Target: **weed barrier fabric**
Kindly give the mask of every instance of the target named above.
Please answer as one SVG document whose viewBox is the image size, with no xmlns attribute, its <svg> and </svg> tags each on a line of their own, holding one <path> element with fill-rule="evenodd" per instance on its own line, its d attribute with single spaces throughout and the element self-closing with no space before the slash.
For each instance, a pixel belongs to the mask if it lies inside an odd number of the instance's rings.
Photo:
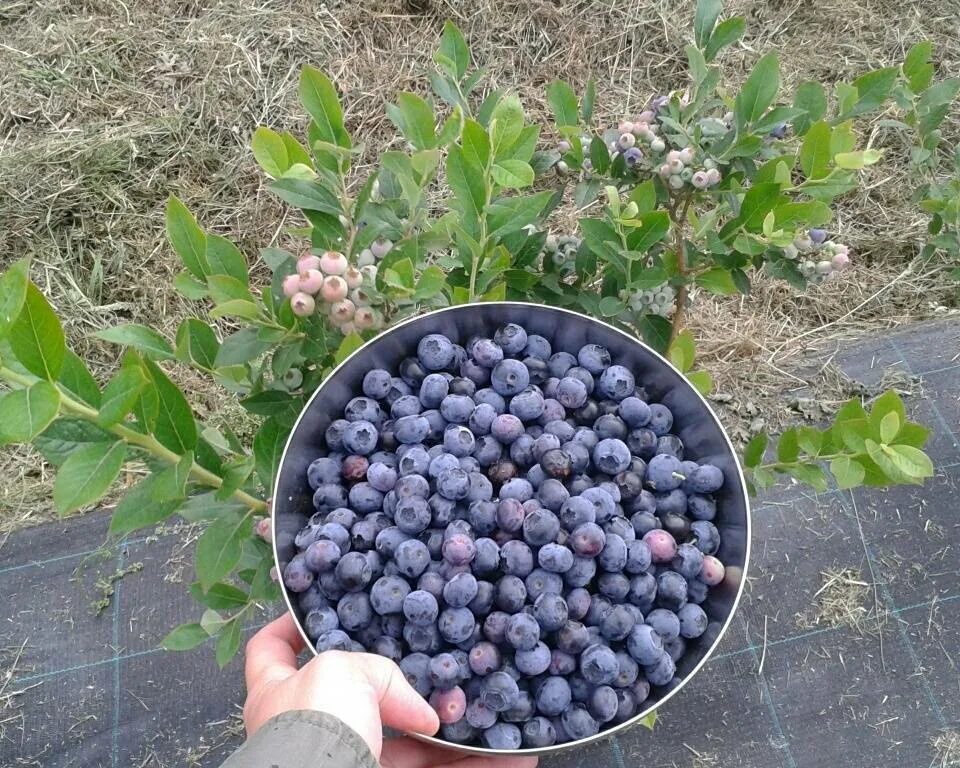
<svg viewBox="0 0 960 768">
<path fill-rule="evenodd" d="M 641 726 L 587 748 L 540 761 L 547 768 L 693 767 L 802 768 L 926 766 L 938 758 L 933 742 L 944 731 L 960 729 L 960 657 L 960 575 L 956 566 L 957 521 L 953 499 L 960 497 L 960 329 L 955 321 L 922 324 L 898 333 L 867 338 L 840 352 L 833 361 L 859 382 L 874 384 L 890 367 L 921 378 L 920 394 L 906 398 L 909 413 L 934 431 L 927 446 L 938 473 L 926 486 L 819 494 L 788 487 L 756 500 L 751 580 L 738 615 L 714 656 L 693 682 L 660 710 L 655 734 Z M 220 671 L 208 646 L 185 654 L 159 651 L 156 644 L 170 628 L 200 614 L 188 594 L 191 551 L 183 531 L 131 536 L 123 544 L 104 546 L 108 516 L 97 513 L 13 533 L 0 550 L 0 765 L 87 768 L 217 766 L 240 742 L 239 715 L 243 700 L 242 656 Z M 823 612 L 825 573 L 851 568 L 866 585 L 846 611 Z M 245 638 L 266 618 L 252 618 Z M 110 601 L 98 614 L 92 604 Z"/>
</svg>

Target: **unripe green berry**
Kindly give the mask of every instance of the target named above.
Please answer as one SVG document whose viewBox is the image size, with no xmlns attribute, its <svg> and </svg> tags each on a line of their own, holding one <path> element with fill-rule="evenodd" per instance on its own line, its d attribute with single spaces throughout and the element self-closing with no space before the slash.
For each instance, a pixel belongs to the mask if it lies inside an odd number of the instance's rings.
<svg viewBox="0 0 960 768">
<path fill-rule="evenodd" d="M 690 182 L 693 177 L 693 172 L 691 168 L 686 167 L 681 171 L 680 175 L 684 182 Z"/>
<path fill-rule="evenodd" d="M 634 218 L 638 215 L 639 211 L 638 206 L 636 202 L 631 201 L 624 209 L 622 214 L 623 218 L 630 219 Z"/>
<path fill-rule="evenodd" d="M 303 374 L 301 370 L 297 368 L 289 368 L 284 374 L 282 380 L 284 385 L 289 389 L 296 389 L 303 383 Z"/>
<path fill-rule="evenodd" d="M 565 161 L 561 160 L 556 163 L 556 170 L 562 175 L 566 175 L 569 171 L 569 166 Z"/>
<path fill-rule="evenodd" d="M 662 139 L 656 138 L 650 141 L 650 145 L 651 149 L 655 152 L 663 152 L 665 148 L 665 143 Z"/>
<path fill-rule="evenodd" d="M 671 175 L 669 179 L 669 183 L 670 187 L 677 190 L 681 189 L 684 185 L 684 180 L 678 175 Z"/>
<path fill-rule="evenodd" d="M 375 264 L 376 260 L 372 252 L 369 248 L 365 248 L 359 253 L 357 260 L 357 264 L 360 268 Z"/>
</svg>

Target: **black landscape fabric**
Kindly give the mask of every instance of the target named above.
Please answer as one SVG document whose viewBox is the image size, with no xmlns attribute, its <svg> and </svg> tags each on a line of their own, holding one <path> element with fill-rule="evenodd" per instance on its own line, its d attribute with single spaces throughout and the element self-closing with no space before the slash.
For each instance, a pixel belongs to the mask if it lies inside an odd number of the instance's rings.
<svg viewBox="0 0 960 768">
<path fill-rule="evenodd" d="M 928 447 L 938 475 L 923 488 L 813 494 L 789 488 L 756 501 L 750 580 L 737 618 L 715 655 L 689 686 L 662 708 L 654 733 L 640 726 L 594 745 L 540 761 L 546 768 L 612 767 L 825 768 L 941 765 L 935 741 L 960 725 L 960 586 L 957 564 L 960 486 L 960 325 L 948 320 L 860 341 L 840 351 L 833 361 L 854 379 L 872 386 L 891 368 L 919 378 L 919 392 L 906 400 L 910 416 L 934 430 Z M 107 515 L 95 514 L 16 532 L 0 546 L 0 766 L 108 768 L 217 765 L 241 742 L 242 656 L 219 671 L 210 648 L 177 654 L 157 650 L 158 640 L 177 623 L 196 620 L 199 611 L 189 597 L 191 530 L 175 529 L 105 547 Z"/>
</svg>

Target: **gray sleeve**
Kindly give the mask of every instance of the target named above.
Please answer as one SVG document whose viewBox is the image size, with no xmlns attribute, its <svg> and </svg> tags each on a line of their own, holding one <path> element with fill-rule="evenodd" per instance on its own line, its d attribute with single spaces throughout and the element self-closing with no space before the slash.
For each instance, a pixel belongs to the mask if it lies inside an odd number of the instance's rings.
<svg viewBox="0 0 960 768">
<path fill-rule="evenodd" d="M 379 768 L 378 763 L 361 737 L 335 716 L 311 710 L 297 710 L 283 713 L 269 720 L 232 755 L 222 764 L 221 768 Z"/>
</svg>

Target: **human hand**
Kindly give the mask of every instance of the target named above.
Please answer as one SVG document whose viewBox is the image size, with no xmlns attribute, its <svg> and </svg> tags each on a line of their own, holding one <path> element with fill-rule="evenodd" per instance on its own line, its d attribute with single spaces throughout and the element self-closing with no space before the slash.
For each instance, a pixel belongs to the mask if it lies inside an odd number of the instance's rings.
<svg viewBox="0 0 960 768">
<path fill-rule="evenodd" d="M 247 698 L 243 710 L 248 736 L 273 717 L 285 711 L 310 710 L 325 712 L 339 718 L 361 736 L 383 768 L 536 768 L 537 758 L 502 758 L 464 757 L 459 753 L 406 737 L 383 740 L 382 729 L 384 725 L 403 731 L 432 735 L 439 729 L 439 721 L 433 709 L 409 684 L 396 663 L 377 655 L 335 651 L 324 652 L 298 670 L 296 657 L 304 644 L 291 616 L 287 614 L 260 630 L 247 644 L 246 657 Z"/>
</svg>

